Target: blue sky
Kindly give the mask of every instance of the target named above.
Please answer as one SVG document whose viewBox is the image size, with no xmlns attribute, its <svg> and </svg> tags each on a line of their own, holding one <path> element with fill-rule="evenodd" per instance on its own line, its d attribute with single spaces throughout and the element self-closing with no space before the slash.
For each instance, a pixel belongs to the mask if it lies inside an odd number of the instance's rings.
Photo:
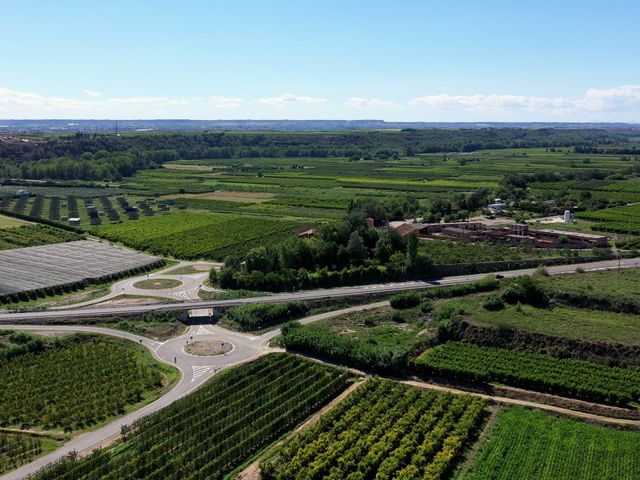
<svg viewBox="0 0 640 480">
<path fill-rule="evenodd" d="M 142 1 L 0 0 L 0 41 L 3 46 L 0 67 L 0 118 L 319 118 L 448 121 L 640 121 L 640 38 L 637 22 L 640 17 L 640 2 L 636 0 L 439 1 L 396 0 L 200 1 Z"/>
</svg>

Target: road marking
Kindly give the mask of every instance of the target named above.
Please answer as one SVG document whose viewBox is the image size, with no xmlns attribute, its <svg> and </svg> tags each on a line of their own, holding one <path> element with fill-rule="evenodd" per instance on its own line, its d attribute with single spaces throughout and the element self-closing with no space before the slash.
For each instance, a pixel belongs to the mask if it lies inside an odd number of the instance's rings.
<svg viewBox="0 0 640 480">
<path fill-rule="evenodd" d="M 221 366 L 192 366 L 193 372 L 191 383 L 195 382 L 197 379 L 213 370 L 216 372 L 223 367 Z"/>
<path fill-rule="evenodd" d="M 214 334 L 211 332 L 203 326 L 201 324 L 195 334 L 196 335 L 209 335 Z"/>
</svg>

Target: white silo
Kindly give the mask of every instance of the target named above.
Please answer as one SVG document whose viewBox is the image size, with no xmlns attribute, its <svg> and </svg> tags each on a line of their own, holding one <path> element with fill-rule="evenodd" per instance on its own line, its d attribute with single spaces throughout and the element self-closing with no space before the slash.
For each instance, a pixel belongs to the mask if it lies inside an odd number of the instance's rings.
<svg viewBox="0 0 640 480">
<path fill-rule="evenodd" d="M 563 222 L 567 224 L 572 223 L 572 215 L 570 211 L 571 210 L 565 210 L 564 213 L 563 218 Z"/>
</svg>

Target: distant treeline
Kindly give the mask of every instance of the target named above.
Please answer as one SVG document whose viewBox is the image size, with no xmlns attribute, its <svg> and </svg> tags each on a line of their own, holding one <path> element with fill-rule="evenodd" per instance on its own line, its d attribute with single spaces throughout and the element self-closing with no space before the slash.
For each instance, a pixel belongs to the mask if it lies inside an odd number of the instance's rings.
<svg viewBox="0 0 640 480">
<path fill-rule="evenodd" d="M 422 153 L 465 152 L 488 149 L 545 147 L 549 148 L 570 147 L 588 149 L 601 145 L 617 145 L 626 141 L 625 133 L 619 131 L 600 129 L 558 129 L 487 128 L 483 129 L 405 129 L 401 131 L 370 131 L 325 133 L 248 133 L 232 132 L 165 134 L 116 135 L 79 133 L 67 136 L 45 137 L 25 142 L 0 141 L 0 177 L 12 178 L 109 180 L 131 175 L 137 171 L 154 167 L 168 161 L 183 160 L 276 157 L 345 157 L 353 159 L 383 159 Z"/>
</svg>

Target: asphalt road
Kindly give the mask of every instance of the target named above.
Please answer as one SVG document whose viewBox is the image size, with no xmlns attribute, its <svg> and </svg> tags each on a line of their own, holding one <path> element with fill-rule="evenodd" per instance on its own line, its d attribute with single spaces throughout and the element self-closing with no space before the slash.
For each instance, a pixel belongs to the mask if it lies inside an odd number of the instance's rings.
<svg viewBox="0 0 640 480">
<path fill-rule="evenodd" d="M 35 320 L 43 320 L 61 318 L 77 318 L 122 315 L 140 314 L 158 310 L 184 310 L 194 308 L 222 307 L 233 306 L 251 303 L 275 303 L 296 300 L 316 300 L 332 298 L 365 296 L 369 294 L 392 293 L 408 290 L 426 289 L 439 286 L 463 284 L 482 279 L 489 274 L 476 274 L 472 275 L 444 277 L 440 279 L 397 282 L 294 292 L 275 294 L 267 296 L 214 301 L 198 300 L 192 300 L 179 303 L 115 307 L 109 308 L 90 307 L 38 312 L 8 313 L 0 314 L 0 323 L 17 322 Z M 640 266 L 640 258 L 614 260 L 548 267 L 547 271 L 552 275 L 574 273 L 579 266 L 586 271 L 603 270 L 621 268 L 634 268 Z M 494 272 L 493 274 L 509 277 L 532 274 L 537 270 L 532 268 L 508 271 Z"/>
</svg>

